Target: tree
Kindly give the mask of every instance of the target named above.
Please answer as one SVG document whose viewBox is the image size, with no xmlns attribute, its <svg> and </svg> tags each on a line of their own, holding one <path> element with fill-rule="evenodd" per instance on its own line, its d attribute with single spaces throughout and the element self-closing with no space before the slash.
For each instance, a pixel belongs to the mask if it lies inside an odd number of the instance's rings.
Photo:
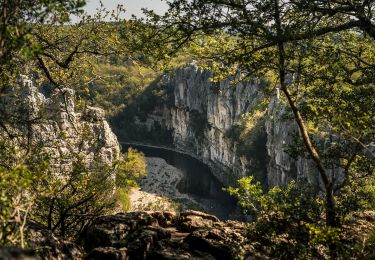
<svg viewBox="0 0 375 260">
<path fill-rule="evenodd" d="M 69 172 L 53 172 L 48 164 L 48 156 L 36 146 L 32 136 L 32 125 L 46 118 L 42 107 L 36 117 L 30 118 L 28 110 L 21 109 L 17 111 L 19 94 L 9 90 L 25 87 L 19 82 L 20 74 L 58 90 L 63 98 L 68 116 L 66 93 L 63 91 L 64 87 L 83 87 L 89 80 L 81 76 L 88 71 L 97 57 L 112 54 L 119 49 L 116 24 L 103 21 L 109 16 L 118 22 L 118 13 L 103 10 L 93 17 L 81 16 L 81 21 L 75 24 L 69 24 L 70 15 L 81 14 L 84 1 L 80 0 L 61 1 L 47 0 L 36 1 L 22 0 L 11 1 L 3 0 L 0 7 L 1 12 L 0 16 L 0 96 L 1 102 L 0 125 L 3 134 L 0 138 L 1 150 L 0 157 L 1 185 L 0 238 L 2 243 L 19 244 L 25 246 L 23 235 L 25 226 L 28 220 L 33 219 L 43 224 L 56 234 L 69 239 L 76 237 L 82 229 L 83 225 L 98 214 L 105 213 L 114 203 L 114 178 L 116 171 L 107 165 L 84 165 L 82 161 L 76 159 L 73 169 Z M 16 104 L 10 108 L 5 105 L 9 95 Z M 42 169 L 39 165 L 46 166 Z"/>
<path fill-rule="evenodd" d="M 41 24 L 49 22 L 60 23 L 67 22 L 70 15 L 81 13 L 85 2 L 84 0 L 76 0 L 60 1 L 52 0 L 40 1 L 18 0 L 1 0 L 0 5 L 0 47 L 0 72 L 3 77 L 3 73 L 11 68 L 11 64 L 17 59 L 29 58 L 39 52 L 40 48 L 39 44 L 33 39 L 32 35 L 36 22 Z"/>
<path fill-rule="evenodd" d="M 374 46 L 374 1 L 291 1 L 269 0 L 265 1 L 247 0 L 242 1 L 232 0 L 195 1 L 176 0 L 168 2 L 169 10 L 162 17 L 150 11 L 145 11 L 149 18 L 141 21 L 148 23 L 153 30 L 141 36 L 144 42 L 151 43 L 144 48 L 154 50 L 158 45 L 164 48 L 159 56 L 163 57 L 187 46 L 197 49 L 200 58 L 210 65 L 219 80 L 224 76 L 232 76 L 253 77 L 270 71 L 277 75 L 277 84 L 293 114 L 299 129 L 301 141 L 304 147 L 304 154 L 314 162 L 324 186 L 326 225 L 330 227 L 341 226 L 337 213 L 336 198 L 343 186 L 350 185 L 350 181 L 342 182 L 334 170 L 331 170 L 333 164 L 341 169 L 346 180 L 362 176 L 373 177 L 374 170 L 373 139 L 372 115 L 367 113 L 373 106 L 375 67 L 373 57 L 370 53 Z M 326 118 L 318 133 L 313 133 L 309 125 L 309 120 L 318 125 L 322 116 Z M 356 111 L 359 112 L 360 119 L 349 116 Z M 336 54 L 331 61 L 327 55 L 332 53 Z M 313 71 L 324 64 L 324 70 Z M 315 108 L 321 111 L 315 111 L 316 116 L 310 115 Z M 330 109 L 328 117 L 319 113 L 325 113 Z M 368 101 L 362 103 L 358 100 L 363 98 Z M 348 105 L 336 106 L 341 102 Z M 363 122 L 362 127 L 357 123 Z M 364 129 L 363 124 L 369 128 Z"/>
<path fill-rule="evenodd" d="M 22 247 L 26 246 L 25 233 L 27 226 L 27 222 L 33 206 L 37 198 L 36 194 L 40 194 L 43 192 L 37 184 L 35 187 L 35 194 L 25 192 L 30 191 L 31 187 L 37 183 L 43 178 L 46 167 L 45 162 L 38 165 L 34 164 L 33 167 L 29 167 L 22 164 L 16 165 L 11 168 L 0 166 L 0 245 L 18 245 Z"/>
<path fill-rule="evenodd" d="M 253 220 L 249 225 L 249 239 L 258 243 L 257 249 L 264 255 L 277 258 L 286 259 L 290 259 L 297 258 L 302 259 L 322 258 L 322 255 L 318 248 L 311 244 L 309 240 L 310 232 L 312 228 L 312 223 L 317 224 L 321 218 L 321 200 L 314 197 L 314 191 L 307 185 L 297 185 L 295 181 L 290 182 L 287 187 L 274 187 L 265 193 L 262 189 L 261 183 L 255 182 L 253 176 L 238 179 L 238 188 L 229 187 L 227 191 L 238 199 L 239 203 L 244 211 L 252 216 Z M 325 231 L 327 240 L 337 241 L 337 229 L 330 232 Z"/>
<path fill-rule="evenodd" d="M 82 159 L 78 157 L 73 166 L 72 170 L 66 174 L 51 172 L 44 178 L 43 194 L 39 195 L 33 206 L 30 219 L 45 226 L 49 230 L 60 237 L 65 239 L 72 240 L 76 239 L 81 233 L 86 224 L 96 217 L 104 214 L 110 212 L 114 205 L 114 183 L 113 178 L 115 171 L 108 165 L 90 165 L 90 170 Z"/>
<path fill-rule="evenodd" d="M 62 22 L 68 20 L 70 14 L 76 14 L 80 13 L 80 9 L 83 5 L 85 1 L 79 0 L 57 1 L 53 0 L 39 1 L 19 0 L 0 0 L 0 96 L 6 96 L 9 85 L 14 82 L 23 64 L 40 51 L 39 44 L 32 38 L 33 25 L 38 22 L 41 23 L 54 20 Z M 45 162 L 33 162 L 28 155 L 29 148 L 24 152 L 21 147 L 17 146 L 14 141 L 19 136 L 13 136 L 5 125 L 11 116 L 3 113 L 2 110 L 0 118 L 0 126 L 5 133 L 1 138 L 1 152 L 0 157 L 1 165 L 0 169 L 1 173 L 0 184 L 1 188 L 0 223 L 1 228 L 0 235 L 1 244 L 9 244 L 25 246 L 24 233 L 27 221 L 32 207 L 36 199 L 36 194 L 29 193 L 31 187 L 43 178 L 46 167 Z"/>
</svg>

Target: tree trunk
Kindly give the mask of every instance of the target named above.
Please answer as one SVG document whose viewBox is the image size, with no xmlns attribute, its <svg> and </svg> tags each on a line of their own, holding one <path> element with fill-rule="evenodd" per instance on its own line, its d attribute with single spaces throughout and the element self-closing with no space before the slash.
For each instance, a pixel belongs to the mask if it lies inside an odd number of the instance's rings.
<svg viewBox="0 0 375 260">
<path fill-rule="evenodd" d="M 52 217 L 53 213 L 54 206 L 55 200 L 55 198 L 52 198 L 52 200 L 49 206 L 49 211 L 47 219 L 48 223 L 48 230 L 52 230 L 53 216 Z"/>
<path fill-rule="evenodd" d="M 335 203 L 333 186 L 332 184 L 327 187 L 326 188 L 326 225 L 330 227 L 338 227 L 340 226 L 340 222 L 337 215 L 336 205 Z"/>
<path fill-rule="evenodd" d="M 323 165 L 319 154 L 309 135 L 309 133 L 299 109 L 296 103 L 291 96 L 288 89 L 288 84 L 286 81 L 287 70 L 286 65 L 286 55 L 284 43 L 280 39 L 278 42 L 279 74 L 281 90 L 285 95 L 292 110 L 296 122 L 299 128 L 303 141 L 308 152 L 312 158 L 317 168 L 326 190 L 326 227 L 339 227 L 339 222 L 337 216 L 337 212 L 335 207 L 333 178 L 330 179 Z M 281 39 L 283 35 L 283 31 L 280 16 L 279 0 L 274 0 L 275 10 L 274 16 L 277 29 L 277 36 Z M 335 241 L 329 241 L 328 245 L 331 259 L 337 259 L 337 247 Z"/>
</svg>

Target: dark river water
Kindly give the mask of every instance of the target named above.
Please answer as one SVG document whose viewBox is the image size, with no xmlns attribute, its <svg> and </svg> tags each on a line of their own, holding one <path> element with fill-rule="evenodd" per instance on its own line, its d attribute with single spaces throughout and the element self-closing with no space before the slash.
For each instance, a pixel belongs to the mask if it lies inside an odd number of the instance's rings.
<svg viewBox="0 0 375 260">
<path fill-rule="evenodd" d="M 144 153 L 146 157 L 156 157 L 163 158 L 169 164 L 181 170 L 184 175 L 183 179 L 178 183 L 177 188 L 181 193 L 185 193 L 192 197 L 202 205 L 204 205 L 205 211 L 208 213 L 213 214 L 222 219 L 238 219 L 238 208 L 235 199 L 222 190 L 223 186 L 211 172 L 207 165 L 204 164 L 200 161 L 186 154 L 181 153 L 163 148 L 151 147 L 150 146 L 122 144 L 123 150 L 126 151 L 130 146 Z"/>
</svg>

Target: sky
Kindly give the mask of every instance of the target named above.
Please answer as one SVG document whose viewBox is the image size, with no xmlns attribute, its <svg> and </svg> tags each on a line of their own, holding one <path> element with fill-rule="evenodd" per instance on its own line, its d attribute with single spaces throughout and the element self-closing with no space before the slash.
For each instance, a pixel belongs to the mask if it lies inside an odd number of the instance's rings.
<svg viewBox="0 0 375 260">
<path fill-rule="evenodd" d="M 141 8 L 146 7 L 153 10 L 158 14 L 162 14 L 167 10 L 167 5 L 161 0 L 102 0 L 103 5 L 106 9 L 111 10 L 116 9 L 117 5 L 120 4 L 124 5 L 126 10 L 127 10 L 125 14 L 125 18 L 130 18 L 133 13 L 138 16 L 142 15 Z M 86 0 L 86 4 L 85 11 L 89 14 L 94 14 L 96 9 L 100 6 L 100 0 Z"/>
</svg>

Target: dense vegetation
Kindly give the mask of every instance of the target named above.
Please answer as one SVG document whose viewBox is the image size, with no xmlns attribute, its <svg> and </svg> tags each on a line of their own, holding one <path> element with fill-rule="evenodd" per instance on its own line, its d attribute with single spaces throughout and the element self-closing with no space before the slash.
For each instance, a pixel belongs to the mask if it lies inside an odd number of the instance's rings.
<svg viewBox="0 0 375 260">
<path fill-rule="evenodd" d="M 19 104 L 14 104 L 13 109 L 3 106 L 0 115 L 0 125 L 2 132 L 0 139 L 1 152 L 0 157 L 0 244 L 26 247 L 25 234 L 28 223 L 33 220 L 52 232 L 68 240 L 73 240 L 77 238 L 86 224 L 98 215 L 110 213 L 120 209 L 127 210 L 129 202 L 127 197 L 129 189 L 136 184 L 136 180 L 146 174 L 146 166 L 143 154 L 131 149 L 111 165 L 104 165 L 99 162 L 92 162 L 89 166 L 79 153 L 71 152 L 67 158 L 60 158 L 65 162 L 72 162 L 73 168 L 68 171 L 56 169 L 51 163 L 51 155 L 45 152 L 43 145 L 37 144 L 31 139 L 32 124 L 39 124 L 41 119 L 48 114 L 41 108 L 37 108 L 41 117 L 31 120 L 28 110 L 15 111 Z M 6 99 L 10 92 L 17 101 L 22 99 L 16 90 L 22 87 L 19 83 L 20 75 L 25 75 L 40 84 L 42 90 L 47 96 L 56 91 L 65 102 L 66 112 L 69 118 L 64 88 L 68 87 L 75 90 L 79 96 L 85 98 L 78 107 L 78 112 L 85 109 L 83 105 L 90 102 L 88 87 L 95 75 L 100 60 L 107 60 L 116 53 L 123 53 L 124 49 L 119 39 L 118 16 L 122 9 L 112 12 L 102 10 L 93 17 L 82 15 L 82 7 L 85 3 L 79 0 L 63 1 L 12 1 L 2 0 L 0 4 L 1 49 L 0 54 L 0 89 L 1 97 Z M 80 142 L 91 141 L 90 136 L 83 133 L 77 133 L 77 138 L 83 138 Z M 71 15 L 78 15 L 81 22 L 70 24 L 69 20 Z M 110 107 L 115 109 L 117 104 L 114 100 Z M 108 97 L 115 94 L 107 91 Z M 109 72 L 102 70 L 106 77 Z M 113 22 L 103 22 L 111 18 Z M 131 72 L 131 66 L 125 70 Z"/>
<path fill-rule="evenodd" d="M 373 257 L 374 238 L 369 237 L 361 246 L 345 240 L 345 235 L 354 227 L 346 225 L 357 215 L 375 210 L 374 148 L 375 66 L 375 2 L 370 0 L 347 1 L 287 1 L 275 0 L 169 1 L 169 13 L 162 16 L 147 11 L 148 20 L 120 21 L 118 13 L 102 12 L 93 17 L 81 17 L 81 23 L 67 24 L 70 14 L 80 14 L 84 1 L 77 0 L 63 1 L 15 1 L 1 0 L 0 24 L 3 29 L 0 33 L 0 95 L 5 94 L 8 86 L 16 86 L 20 72 L 32 75 L 46 90 L 61 89 L 66 86 L 76 89 L 83 107 L 92 104 L 104 107 L 112 118 L 124 116 L 122 123 L 116 127 L 141 139 L 142 129 L 126 129 L 127 124 L 137 116 L 143 122 L 146 113 L 160 103 L 167 103 L 171 86 L 150 84 L 166 69 L 180 65 L 190 57 L 197 58 L 199 65 L 214 71 L 214 83 L 229 77 L 234 81 L 269 75 L 270 81 L 266 88 L 278 88 L 282 94 L 280 101 L 290 109 L 299 131 L 295 144 L 288 149 L 291 156 L 312 159 L 321 183 L 318 192 L 305 183 L 290 183 L 288 187 L 275 187 L 266 192 L 251 177 L 240 180 L 238 187 L 229 189 L 239 200 L 244 209 L 252 214 L 254 220 L 249 226 L 250 239 L 258 241 L 265 255 L 281 258 L 324 258 Z M 22 143 L 8 129 L 13 124 L 31 124 L 1 112 L 0 125 L 6 135 L 0 138 L 0 240 L 2 244 L 25 246 L 24 231 L 28 220 L 38 221 L 56 234 L 69 239 L 77 237 L 84 226 L 93 216 L 110 212 L 119 200 L 121 209 L 127 209 L 127 191 L 145 171 L 144 157 L 130 149 L 112 169 L 98 165 L 88 169 L 77 155 L 73 170 L 61 179 L 50 171 L 48 158 L 35 147 L 31 147 L 25 135 Z M 251 114 L 226 134 L 238 143 L 242 154 L 252 153 L 246 148 L 254 146 L 252 131 L 259 131 L 257 120 L 264 111 L 263 107 Z M 205 116 L 192 111 L 197 138 L 208 125 Z M 161 142 L 168 142 L 170 134 L 160 126 L 154 126 L 156 135 L 166 136 Z M 146 66 L 161 60 L 153 69 Z M 140 103 L 146 109 L 140 112 L 137 107 Z M 108 180 L 112 173 L 116 176 L 114 181 Z M 103 21 L 112 16 L 112 23 Z M 116 193 L 107 192 L 116 187 Z"/>
</svg>

